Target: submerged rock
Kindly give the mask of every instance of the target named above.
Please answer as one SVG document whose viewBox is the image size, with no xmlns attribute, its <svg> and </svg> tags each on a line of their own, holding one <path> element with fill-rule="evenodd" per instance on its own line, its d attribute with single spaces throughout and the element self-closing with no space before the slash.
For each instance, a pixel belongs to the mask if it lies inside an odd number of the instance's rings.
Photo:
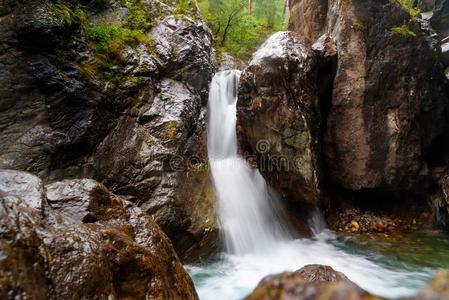
<svg viewBox="0 0 449 300">
<path fill-rule="evenodd" d="M 119 298 L 138 299 L 197 299 L 193 284 L 176 255 L 168 239 L 151 218 L 135 206 L 120 200 L 100 184 L 89 180 L 79 180 L 59 182 L 49 185 L 47 194 L 51 199 L 50 203 L 54 208 L 42 204 L 45 209 L 38 209 L 32 205 L 38 200 L 42 203 L 47 203 L 43 185 L 39 178 L 23 172 L 0 170 L 0 217 L 2 225 L 0 229 L 0 298 L 5 299 L 27 298 L 34 299 L 91 299 L 96 298 L 115 299 Z M 95 217 L 82 217 L 87 212 Z M 35 201 L 31 203 L 28 200 L 31 195 Z M 26 183 L 19 178 L 27 178 Z"/>
<path fill-rule="evenodd" d="M 291 32 L 279 32 L 270 37 L 256 52 L 248 66 L 241 75 L 239 92 L 238 111 L 238 135 L 246 155 L 253 156 L 257 161 L 260 170 L 270 184 L 284 197 L 293 201 L 301 201 L 309 203 L 317 203 L 320 197 L 321 173 L 319 151 L 319 141 L 320 119 L 318 95 L 315 85 L 317 73 L 316 62 L 313 51 L 307 48 L 299 36 Z"/>
</svg>

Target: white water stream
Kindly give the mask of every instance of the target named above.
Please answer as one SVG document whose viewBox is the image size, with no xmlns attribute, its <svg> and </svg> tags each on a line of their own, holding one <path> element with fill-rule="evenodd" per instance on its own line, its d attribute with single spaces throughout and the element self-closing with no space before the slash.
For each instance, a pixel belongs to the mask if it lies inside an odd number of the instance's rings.
<svg viewBox="0 0 449 300">
<path fill-rule="evenodd" d="M 251 169 L 237 153 L 236 116 L 237 89 L 240 71 L 226 71 L 216 74 L 211 84 L 208 111 L 208 145 L 209 160 L 218 202 L 218 213 L 227 251 L 222 255 L 220 260 L 203 265 L 189 266 L 188 268 L 194 280 L 201 300 L 232 300 L 241 299 L 249 293 L 265 275 L 287 271 L 294 271 L 308 264 L 320 264 L 329 265 L 342 272 L 358 285 L 369 291 L 382 296 L 395 297 L 413 295 L 431 275 L 434 270 L 412 270 L 405 267 L 395 268 L 361 255 L 351 254 L 336 245 L 336 236 L 323 228 L 323 222 L 318 209 L 309 223 L 316 237 L 312 239 L 292 239 L 276 213 L 276 198 L 270 194 L 265 180 L 257 170 Z"/>
</svg>

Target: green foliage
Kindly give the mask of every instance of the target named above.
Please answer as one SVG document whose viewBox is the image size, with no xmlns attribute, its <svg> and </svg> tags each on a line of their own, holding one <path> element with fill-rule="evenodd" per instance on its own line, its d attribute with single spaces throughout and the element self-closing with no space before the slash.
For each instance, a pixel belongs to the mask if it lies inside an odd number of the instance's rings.
<svg viewBox="0 0 449 300">
<path fill-rule="evenodd" d="M 54 2 L 54 3 L 51 7 L 50 11 L 53 16 L 61 20 L 68 26 L 73 26 L 78 24 L 84 28 L 88 25 L 88 20 L 87 15 L 85 11 L 66 2 L 58 0 Z"/>
<path fill-rule="evenodd" d="M 392 28 L 391 31 L 396 34 L 406 37 L 415 37 L 416 35 L 416 33 L 411 30 L 407 25 L 403 24 L 403 25 L 395 27 Z"/>
<path fill-rule="evenodd" d="M 284 1 L 270 0 L 259 0 L 255 2 L 254 13 L 258 18 L 259 20 L 263 20 L 266 22 L 266 26 L 271 29 L 275 29 L 275 27 L 283 23 L 283 11 Z"/>
<path fill-rule="evenodd" d="M 175 15 L 186 14 L 188 13 L 188 8 L 189 4 L 188 0 L 178 0 L 177 6 L 176 7 L 174 11 L 174 13 Z"/>
<path fill-rule="evenodd" d="M 402 8 L 408 12 L 410 16 L 413 22 L 420 13 L 420 9 L 416 7 L 414 7 L 414 0 L 391 0 L 392 2 L 397 4 L 401 6 Z"/>
<path fill-rule="evenodd" d="M 119 25 L 108 23 L 102 23 L 90 27 L 86 29 L 86 34 L 89 41 L 94 42 L 101 47 L 106 48 L 113 44 L 123 44 L 135 45 L 140 43 L 144 43 L 148 42 L 148 37 L 142 30 L 138 30 L 126 28 Z"/>
<path fill-rule="evenodd" d="M 236 57 L 245 58 L 249 56 L 255 49 L 260 44 L 273 32 L 285 29 L 288 17 L 284 11 L 284 0 L 200 0 L 198 4 L 203 17 L 213 31 L 215 48 L 220 52 L 227 52 Z M 251 2 L 251 7 L 248 6 Z"/>
<path fill-rule="evenodd" d="M 128 9 L 128 13 L 126 19 L 126 27 L 132 29 L 147 30 L 154 26 L 155 24 L 151 17 L 152 15 L 149 9 L 148 5 L 145 4 L 144 0 L 121 0 L 121 4 Z"/>
<path fill-rule="evenodd" d="M 154 46 L 154 40 L 150 35 L 146 34 L 141 30 L 129 29 L 116 24 L 106 23 L 99 23 L 101 24 L 91 26 L 85 30 L 89 43 L 89 47 L 95 54 L 100 67 L 104 69 L 110 69 L 112 65 L 119 65 L 124 62 L 123 51 L 125 45 L 136 46 L 139 44 L 145 44 L 148 50 Z"/>
</svg>

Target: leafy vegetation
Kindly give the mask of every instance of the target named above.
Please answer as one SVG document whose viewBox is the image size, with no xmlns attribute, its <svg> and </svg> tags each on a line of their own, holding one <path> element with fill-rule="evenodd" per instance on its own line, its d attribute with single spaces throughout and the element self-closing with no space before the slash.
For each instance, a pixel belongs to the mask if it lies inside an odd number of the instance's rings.
<svg viewBox="0 0 449 300">
<path fill-rule="evenodd" d="M 121 0 L 121 4 L 128 9 L 128 14 L 126 18 L 126 26 L 131 29 L 147 30 L 154 26 L 155 22 L 152 20 L 152 16 L 151 12 L 148 7 L 143 0 Z"/>
<path fill-rule="evenodd" d="M 402 24 L 404 25 L 393 27 L 391 30 L 392 32 L 400 35 L 406 37 L 415 37 L 416 35 L 416 33 L 411 30 L 406 24 Z"/>
<path fill-rule="evenodd" d="M 225 51 L 236 57 L 245 58 L 249 56 L 262 41 L 263 41 L 273 32 L 285 29 L 288 18 L 286 5 L 287 1 L 283 0 L 199 0 L 198 4 L 203 17 L 207 22 L 213 33 L 215 46 L 219 52 Z"/>
</svg>

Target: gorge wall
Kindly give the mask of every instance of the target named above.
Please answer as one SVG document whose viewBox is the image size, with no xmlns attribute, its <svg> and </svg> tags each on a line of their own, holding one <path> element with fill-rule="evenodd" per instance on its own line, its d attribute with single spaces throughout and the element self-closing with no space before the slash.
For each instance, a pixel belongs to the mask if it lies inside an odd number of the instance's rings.
<svg viewBox="0 0 449 300">
<path fill-rule="evenodd" d="M 239 106 L 239 132 L 242 148 L 246 153 L 257 156 L 259 168 L 265 169 L 266 178 L 288 202 L 320 203 L 329 210 L 343 200 L 374 208 L 396 206 L 395 202 L 408 202 L 418 206 L 425 206 L 431 197 L 442 197 L 438 187 L 440 178 L 447 166 L 448 103 L 449 99 L 448 84 L 444 74 L 445 67 L 439 42 L 444 36 L 435 34 L 428 23 L 393 1 L 339 1 L 327 0 L 313 1 L 291 1 L 290 33 L 279 33 L 277 38 L 270 38 L 256 53 L 242 76 Z M 265 139 L 269 146 L 261 150 L 257 143 Z M 440 21 L 438 5 L 432 23 Z M 279 164 L 279 156 L 288 163 Z M 414 208 L 408 207 L 410 215 Z"/>
<path fill-rule="evenodd" d="M 0 3 L 0 99 L 0 168 L 28 171 L 38 175 L 47 183 L 71 178 L 92 178 L 102 182 L 117 195 L 138 205 L 152 216 L 169 236 L 179 254 L 188 256 L 189 249 L 208 243 L 206 249 L 214 248 L 217 239 L 212 189 L 205 164 L 205 108 L 209 82 L 214 72 L 214 53 L 211 33 L 202 21 L 195 3 L 188 1 L 133 0 L 129 1 L 98 0 L 92 1 L 6 1 Z"/>
</svg>

